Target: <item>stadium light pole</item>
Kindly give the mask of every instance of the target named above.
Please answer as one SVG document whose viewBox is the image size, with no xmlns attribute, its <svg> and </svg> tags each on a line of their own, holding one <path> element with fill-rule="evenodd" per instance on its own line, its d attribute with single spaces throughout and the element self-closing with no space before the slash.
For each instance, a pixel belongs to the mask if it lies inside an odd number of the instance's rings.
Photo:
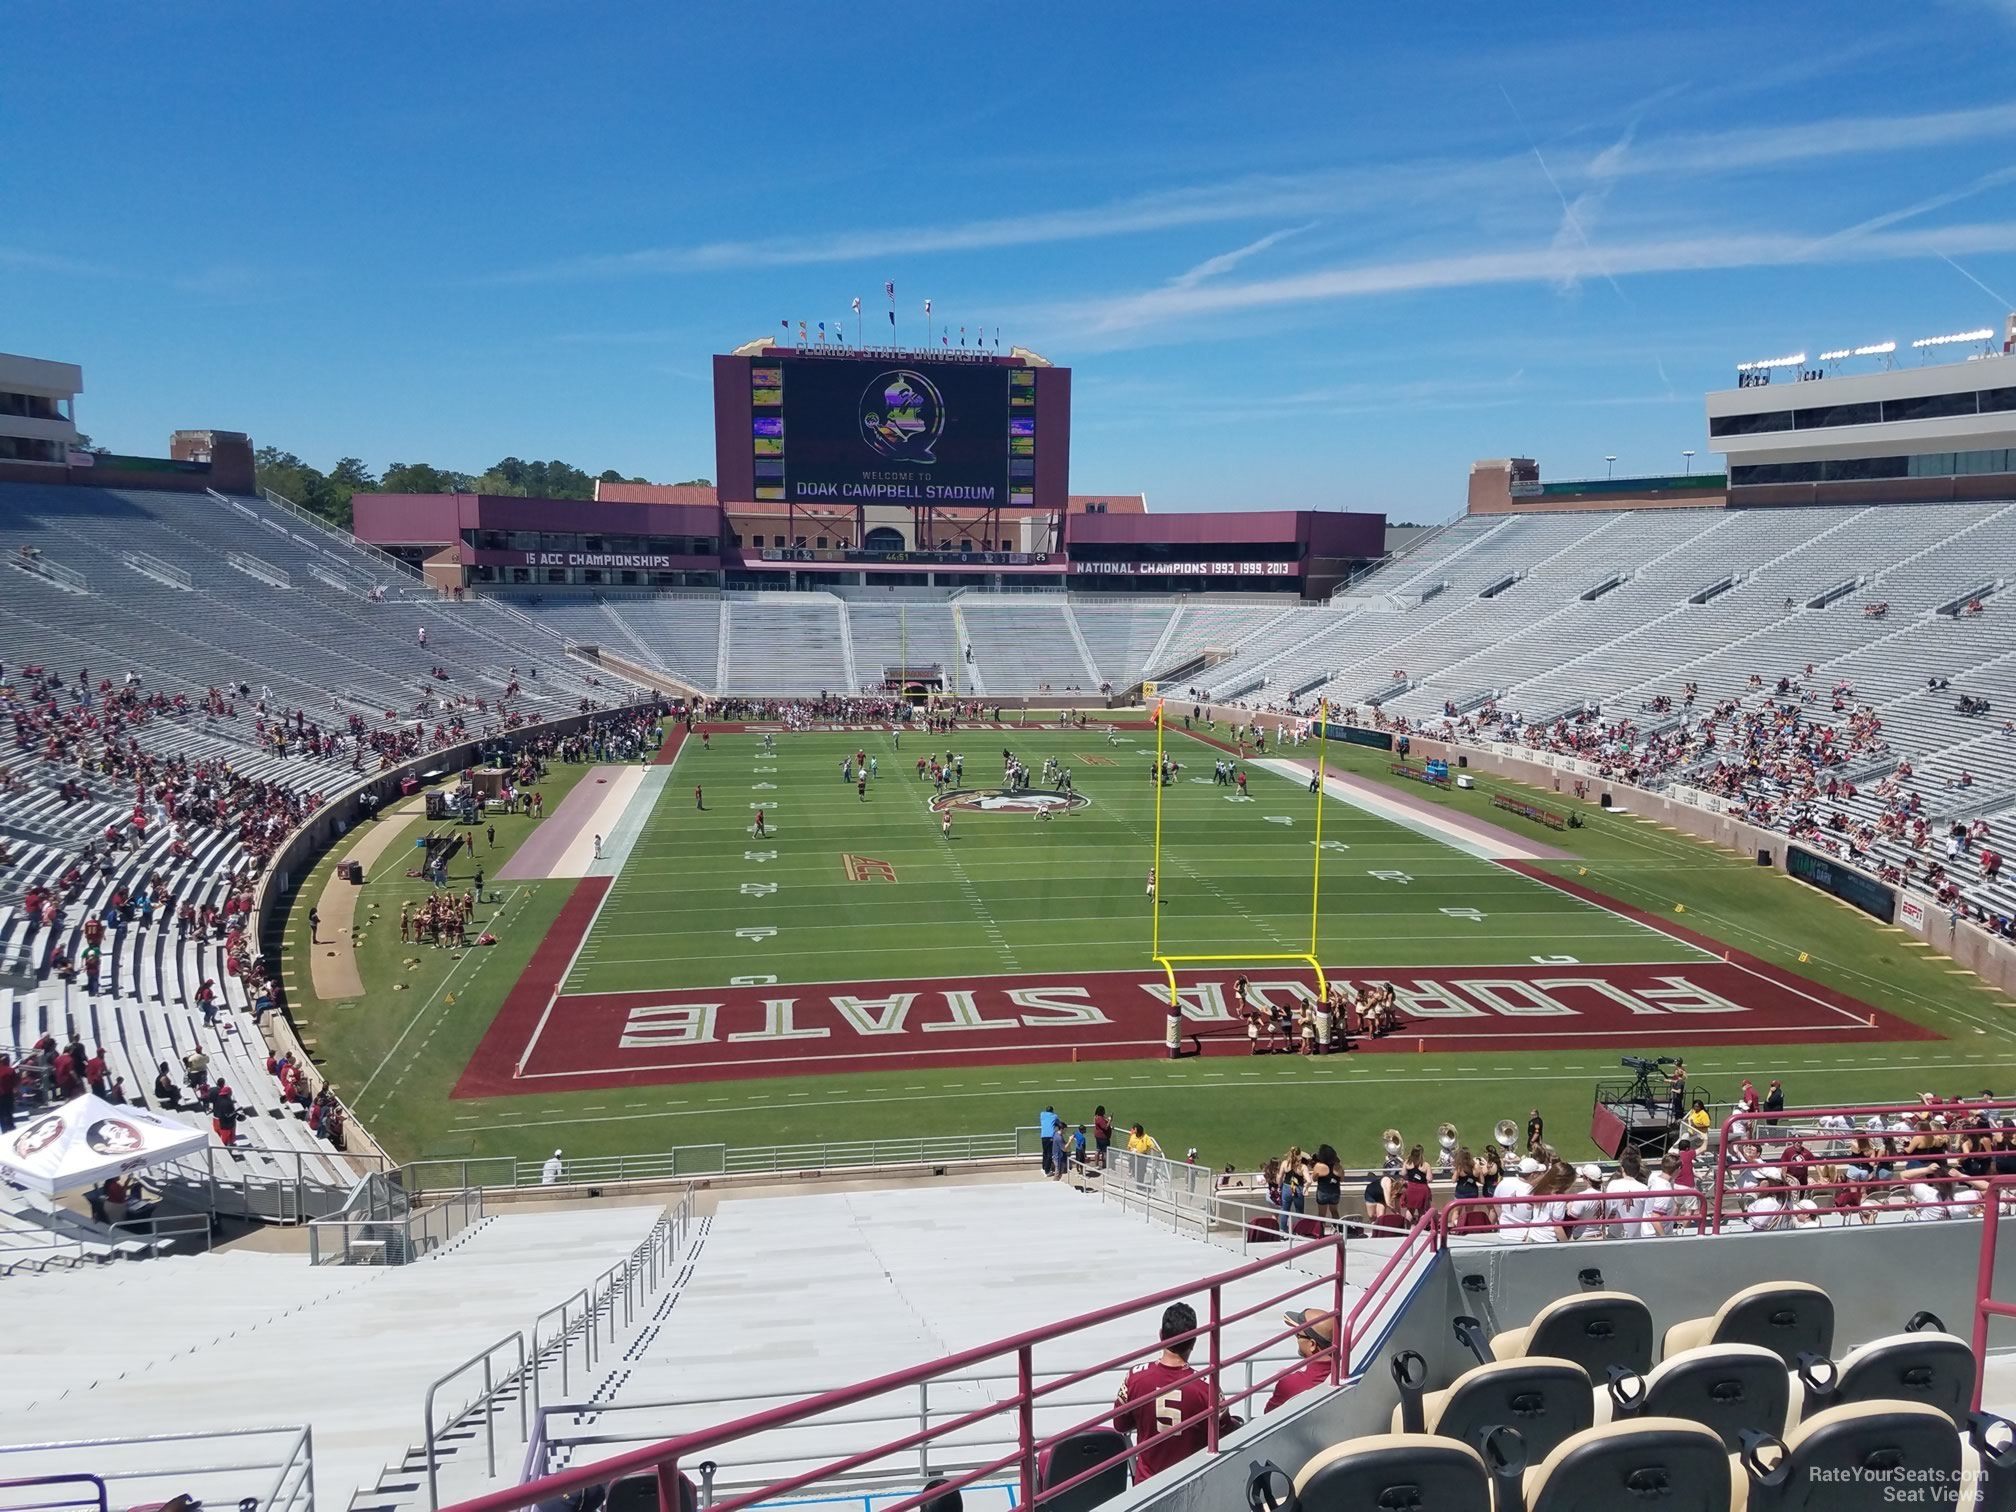
<svg viewBox="0 0 2016 1512">
<path fill-rule="evenodd" d="M 1614 475 L 1614 464 L 1617 459 L 1615 455 L 1606 455 L 1604 459 L 1606 462 L 1606 480 L 1611 479 Z"/>
<path fill-rule="evenodd" d="M 1683 457 L 1686 463 L 1685 471 L 1687 476 L 1691 476 L 1691 471 L 1692 459 L 1696 453 L 1693 449 L 1683 450 Z"/>
</svg>

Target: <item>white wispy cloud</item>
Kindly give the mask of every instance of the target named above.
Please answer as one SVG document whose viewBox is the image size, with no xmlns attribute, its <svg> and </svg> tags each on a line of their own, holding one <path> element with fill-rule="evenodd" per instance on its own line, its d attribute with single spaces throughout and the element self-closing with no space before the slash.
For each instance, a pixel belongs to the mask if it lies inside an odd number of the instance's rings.
<svg viewBox="0 0 2016 1512">
<path fill-rule="evenodd" d="M 1852 239 L 1779 233 L 1729 233 L 1688 237 L 1648 238 L 1606 244 L 1601 259 L 1581 245 L 1491 249 L 1420 258 L 1339 266 L 1265 280 L 1215 282 L 1184 289 L 1160 286 L 1133 294 L 1073 302 L 1031 315 L 1032 322 L 1075 330 L 1086 343 L 1171 328 L 1198 318 L 1336 302 L 1378 295 L 1534 283 L 1607 273 L 1619 277 L 1835 262 L 1876 262 L 1941 255 L 2016 251 L 2016 220 L 1904 231 L 1880 229 Z"/>
<path fill-rule="evenodd" d="M 14 268 L 26 271 L 85 277 L 120 277 L 120 270 L 106 264 L 14 246 L 0 246 L 0 267 Z"/>
<path fill-rule="evenodd" d="M 597 280 L 920 257 L 1084 241 L 1245 221 L 1365 213 L 1381 207 L 1457 203 L 1507 192 L 1511 159 L 1401 161 L 1361 169 L 1255 176 L 1136 195 L 1087 206 L 938 224 L 881 227 L 593 253 L 490 275 L 488 282 L 525 283 Z M 1926 114 L 1851 116 L 1787 126 L 1633 139 L 1585 156 L 1556 153 L 1548 170 L 1565 198 L 1633 177 L 1703 177 L 1801 164 L 1816 160 L 1930 148 L 2016 135 L 2016 103 Z"/>
<path fill-rule="evenodd" d="M 1230 271 L 1249 259 L 1266 251 L 1288 238 L 1313 229 L 1316 223 L 1312 222 L 1304 225 L 1275 231 L 1234 250 L 1206 259 L 1170 280 L 1171 287 L 1188 288 Z"/>
</svg>

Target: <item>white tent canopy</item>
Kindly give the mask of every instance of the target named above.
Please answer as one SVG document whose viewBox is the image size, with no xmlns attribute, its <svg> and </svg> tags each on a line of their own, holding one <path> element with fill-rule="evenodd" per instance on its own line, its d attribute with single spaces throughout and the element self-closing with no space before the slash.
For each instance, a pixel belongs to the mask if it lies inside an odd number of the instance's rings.
<svg viewBox="0 0 2016 1512">
<path fill-rule="evenodd" d="M 57 1106 L 0 1137 L 0 1180 L 51 1196 L 92 1186 L 107 1179 L 204 1150 L 208 1133 L 140 1107 L 111 1104 L 88 1094 Z"/>
</svg>

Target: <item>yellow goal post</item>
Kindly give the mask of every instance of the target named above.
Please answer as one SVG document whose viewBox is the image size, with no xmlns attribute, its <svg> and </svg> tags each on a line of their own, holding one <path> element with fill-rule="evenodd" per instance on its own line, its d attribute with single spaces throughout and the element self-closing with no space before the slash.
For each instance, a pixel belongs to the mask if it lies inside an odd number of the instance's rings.
<svg viewBox="0 0 2016 1512">
<path fill-rule="evenodd" d="M 1315 722 L 1317 737 L 1316 772 L 1320 778 L 1313 783 L 1314 803 L 1309 947 L 1304 952 L 1188 954 L 1165 952 L 1161 946 L 1160 921 L 1162 894 L 1165 727 L 1164 702 L 1158 698 L 1155 705 L 1156 763 L 1154 774 L 1156 799 L 1151 870 L 1156 883 L 1151 900 L 1151 960 L 1165 972 L 1169 994 L 1169 1012 L 1166 1042 L 1172 1058 L 1180 1047 L 1182 1002 L 1177 975 L 1178 966 L 1228 966 L 1279 962 L 1305 965 L 1313 975 L 1318 1002 L 1328 996 L 1328 981 L 1319 958 L 1322 836 L 1327 760 L 1328 700 L 1321 701 Z"/>
</svg>

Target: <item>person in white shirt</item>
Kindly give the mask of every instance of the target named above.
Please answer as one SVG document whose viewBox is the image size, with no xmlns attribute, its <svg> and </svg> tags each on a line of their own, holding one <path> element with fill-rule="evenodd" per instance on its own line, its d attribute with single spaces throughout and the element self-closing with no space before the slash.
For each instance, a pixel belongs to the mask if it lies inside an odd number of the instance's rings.
<svg viewBox="0 0 2016 1512">
<path fill-rule="evenodd" d="M 1613 1237 L 1629 1239 L 1651 1237 L 1652 1231 L 1645 1221 L 1649 1189 L 1644 1177 L 1643 1157 L 1637 1148 L 1627 1146 L 1620 1155 L 1620 1172 L 1605 1187 Z"/>
<path fill-rule="evenodd" d="M 558 1185 L 563 1173 L 562 1150 L 556 1149 L 543 1165 L 541 1172 L 541 1185 Z"/>
<path fill-rule="evenodd" d="M 1908 1196 L 1912 1205 L 1906 1212 L 1906 1221 L 1921 1222 L 1940 1221 L 1948 1216 L 1947 1204 L 1949 1191 L 1946 1183 L 1934 1183 L 1923 1179 L 1911 1182 L 1908 1188 Z"/>
<path fill-rule="evenodd" d="M 1777 1231 L 1787 1226 L 1787 1210 L 1782 1195 L 1783 1172 L 1775 1167 L 1763 1167 L 1756 1172 L 1760 1190 L 1750 1198 L 1745 1210 L 1746 1225 L 1753 1231 Z"/>
<path fill-rule="evenodd" d="M 1529 1156 L 1520 1160 L 1515 1172 L 1501 1177 L 1494 1196 L 1504 1200 L 1497 1210 L 1498 1221 L 1513 1242 L 1523 1243 L 1531 1242 L 1532 1229 L 1521 1225 L 1530 1225 L 1535 1215 L 1530 1199 L 1533 1190 L 1532 1179 L 1545 1169 L 1537 1159 Z"/>
<path fill-rule="evenodd" d="M 1674 1175 L 1678 1166 L 1677 1158 L 1669 1154 L 1664 1160 L 1660 1169 L 1652 1173 L 1648 1180 L 1648 1193 L 1641 1210 L 1644 1220 L 1644 1231 L 1651 1236 L 1662 1236 L 1668 1232 L 1674 1215 L 1676 1202 Z"/>
<path fill-rule="evenodd" d="M 1604 1178 L 1600 1167 L 1592 1162 L 1577 1168 L 1575 1184 L 1570 1188 L 1570 1198 L 1562 1207 L 1569 1237 L 1575 1239 L 1598 1239 L 1609 1237 L 1606 1222 L 1609 1211 L 1604 1189 Z"/>
</svg>

